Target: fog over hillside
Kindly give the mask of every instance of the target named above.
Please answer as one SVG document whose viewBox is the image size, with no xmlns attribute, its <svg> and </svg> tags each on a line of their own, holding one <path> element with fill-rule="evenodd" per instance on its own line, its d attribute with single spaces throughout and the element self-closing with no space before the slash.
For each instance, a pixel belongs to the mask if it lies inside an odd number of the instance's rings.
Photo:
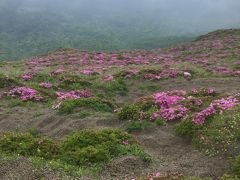
<svg viewBox="0 0 240 180">
<path fill-rule="evenodd" d="M 73 0 L 69 1 L 65 0 L 0 0 L 0 51 L 0 60 L 7 59 L 18 59 L 40 54 L 59 48 L 76 48 L 90 50 L 100 50 L 139 49 L 148 49 L 160 47 L 166 47 L 179 42 L 188 41 L 201 34 L 218 29 L 229 28 L 240 28 L 240 1 L 238 0 L 150 0 Z"/>
</svg>

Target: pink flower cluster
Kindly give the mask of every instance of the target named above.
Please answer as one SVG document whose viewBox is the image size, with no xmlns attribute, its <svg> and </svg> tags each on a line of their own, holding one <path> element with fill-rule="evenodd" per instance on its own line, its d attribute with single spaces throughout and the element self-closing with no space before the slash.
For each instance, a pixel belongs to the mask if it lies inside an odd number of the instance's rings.
<svg viewBox="0 0 240 180">
<path fill-rule="evenodd" d="M 202 111 L 196 114 L 196 115 L 193 120 L 194 123 L 198 125 L 200 125 L 204 124 L 206 118 L 216 113 L 216 109 L 211 105 Z"/>
<path fill-rule="evenodd" d="M 87 75 L 92 75 L 96 73 L 95 71 L 91 70 L 82 70 L 81 73 Z"/>
<path fill-rule="evenodd" d="M 203 102 L 201 99 L 197 99 L 192 96 L 191 96 L 187 97 L 187 98 L 190 104 L 200 106 L 204 103 Z"/>
<path fill-rule="evenodd" d="M 32 79 L 32 75 L 27 74 L 23 74 L 25 75 L 22 75 L 22 79 L 26 81 L 28 81 Z"/>
<path fill-rule="evenodd" d="M 187 108 L 181 105 L 179 105 L 175 107 L 165 108 L 161 109 L 160 113 L 161 117 L 169 121 L 177 120 L 178 119 L 182 119 L 187 114 L 188 110 Z"/>
<path fill-rule="evenodd" d="M 213 105 L 219 108 L 219 109 L 226 110 L 232 108 L 240 103 L 235 97 L 229 96 L 231 97 L 229 97 L 226 99 L 223 98 L 219 100 L 214 101 Z"/>
<path fill-rule="evenodd" d="M 154 96 L 155 104 L 156 104 L 162 108 L 168 108 L 172 105 L 174 105 L 179 101 L 184 99 L 184 97 L 175 95 L 168 95 L 168 93 L 162 92 L 154 94 Z"/>
<path fill-rule="evenodd" d="M 82 97 L 83 97 L 87 98 L 92 96 L 90 92 L 85 90 L 76 90 L 78 91 L 63 92 L 56 92 L 56 93 L 58 97 L 58 99 L 62 100 L 73 99 L 78 99 Z"/>
<path fill-rule="evenodd" d="M 32 100 L 39 101 L 43 99 L 41 96 L 38 96 L 38 91 L 27 87 L 18 87 L 13 89 L 7 94 L 13 97 L 20 97 L 21 100 L 24 101 Z"/>
<path fill-rule="evenodd" d="M 195 95 L 214 95 L 216 93 L 214 89 L 212 88 L 202 88 L 198 89 L 192 89 L 192 94 Z"/>
<path fill-rule="evenodd" d="M 150 74 L 145 74 L 144 77 L 146 79 L 154 80 L 158 80 L 162 78 L 161 77 L 160 75 Z"/>
<path fill-rule="evenodd" d="M 175 71 L 171 70 L 173 71 L 163 71 L 162 73 L 155 75 L 157 74 L 145 74 L 144 77 L 146 79 L 154 80 L 154 79 L 158 80 L 164 78 L 176 78 L 180 73 L 176 71 Z"/>
<path fill-rule="evenodd" d="M 104 76 L 103 79 L 105 81 L 112 81 L 113 80 L 113 76 L 111 75 L 106 75 L 108 76 Z"/>
<path fill-rule="evenodd" d="M 227 75 L 240 75 L 240 70 L 232 70 L 225 67 L 220 67 L 222 66 L 218 67 L 217 67 L 212 70 L 214 72 L 215 72 Z"/>
<path fill-rule="evenodd" d="M 129 141 L 127 140 L 125 140 L 123 141 L 122 142 L 123 145 L 128 145 L 129 143 Z"/>
<path fill-rule="evenodd" d="M 169 94 L 164 92 L 160 92 L 155 94 L 154 95 L 155 104 L 159 106 L 161 108 L 160 112 L 157 112 L 153 113 L 150 119 L 152 120 L 150 121 L 154 121 L 160 117 L 164 118 L 166 120 L 171 121 L 182 118 L 187 114 L 188 110 L 187 108 L 181 105 L 174 106 L 178 103 L 177 102 L 184 99 L 184 97 L 175 95 L 169 95 Z"/>
<path fill-rule="evenodd" d="M 232 108 L 240 103 L 235 97 L 229 96 L 231 97 L 229 97 L 225 99 L 223 98 L 219 100 L 216 100 L 210 104 L 211 105 L 202 111 L 196 114 L 196 115 L 193 120 L 194 123 L 198 125 L 203 125 L 206 119 L 206 118 L 216 113 L 219 109 L 221 113 L 222 110 L 226 110 Z"/>
<path fill-rule="evenodd" d="M 44 82 L 43 82 L 38 85 L 44 88 L 47 88 L 48 89 L 53 87 L 54 86 L 50 83 Z"/>
<path fill-rule="evenodd" d="M 62 74 L 66 71 L 62 68 L 60 68 L 50 73 L 52 75 L 57 75 Z"/>
</svg>

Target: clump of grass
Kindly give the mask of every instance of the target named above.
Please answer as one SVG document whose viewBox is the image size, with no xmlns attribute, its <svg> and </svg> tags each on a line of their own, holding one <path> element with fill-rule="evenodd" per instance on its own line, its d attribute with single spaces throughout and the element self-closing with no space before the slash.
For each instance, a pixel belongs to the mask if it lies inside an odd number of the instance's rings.
<svg viewBox="0 0 240 180">
<path fill-rule="evenodd" d="M 82 120 L 83 119 L 91 115 L 91 113 L 86 111 L 81 111 L 83 112 L 80 112 L 79 116 Z"/>
<path fill-rule="evenodd" d="M 240 177 L 240 155 L 239 155 L 234 158 L 230 159 L 229 163 L 230 165 L 230 173 L 233 175 L 238 177 L 239 179 Z"/>
<path fill-rule="evenodd" d="M 146 129 L 149 124 L 149 122 L 147 121 L 142 121 L 144 122 L 138 121 L 133 121 L 129 123 L 128 122 L 126 129 L 126 131 L 130 132 L 139 130 L 143 130 Z"/>
<path fill-rule="evenodd" d="M 100 90 L 99 89 L 103 90 L 103 91 L 106 95 L 111 97 L 112 96 L 117 95 L 115 94 L 126 95 L 128 91 L 128 89 L 126 83 L 121 79 L 116 79 L 115 81 L 107 82 L 99 82 L 95 83 L 94 87 L 92 88 L 96 89 Z"/>
<path fill-rule="evenodd" d="M 141 110 L 139 106 L 135 104 L 131 104 L 124 106 L 119 113 L 119 119 L 122 120 L 138 120 L 139 118 L 139 114 L 140 110 Z"/>
<path fill-rule="evenodd" d="M 16 86 L 21 84 L 19 81 L 13 78 L 8 77 L 1 73 L 0 74 L 0 88 L 6 88 L 4 87 L 14 86 L 12 85 Z"/>
<path fill-rule="evenodd" d="M 157 126 L 165 126 L 167 124 L 165 120 L 161 118 L 158 118 L 155 122 Z"/>
<path fill-rule="evenodd" d="M 36 75 L 35 75 L 32 80 L 32 81 L 40 83 L 41 82 L 49 82 L 53 83 L 56 82 L 57 78 L 56 80 L 56 77 L 52 76 L 47 73 L 40 73 Z"/>
<path fill-rule="evenodd" d="M 113 106 L 110 102 L 104 101 L 98 98 L 81 98 L 79 99 L 67 100 L 62 103 L 60 108 L 59 109 L 59 113 L 63 113 L 61 114 L 67 113 L 71 113 L 73 112 L 75 108 L 80 107 L 89 108 L 93 109 L 97 111 L 104 112 L 112 112 L 113 110 Z"/>
<path fill-rule="evenodd" d="M 120 155 L 125 154 L 129 152 L 128 148 L 121 148 L 122 142 L 128 140 L 129 146 L 136 145 L 136 142 L 133 137 L 121 131 L 117 130 L 107 130 L 99 131 L 90 130 L 86 130 L 74 133 L 65 139 L 62 144 L 61 147 L 62 152 L 61 157 L 64 161 L 74 165 L 82 165 L 99 163 L 107 162 L 111 159 Z M 135 147 L 139 150 L 142 151 L 138 146 Z M 134 155 L 136 154 L 129 153 L 130 154 Z"/>
<path fill-rule="evenodd" d="M 85 79 L 80 76 L 74 75 L 65 75 L 60 77 L 60 82 L 61 82 L 59 86 L 60 87 L 64 89 L 68 89 L 73 90 L 80 89 L 92 86 L 92 83 L 88 80 Z"/>
<path fill-rule="evenodd" d="M 149 120 L 153 112 L 157 111 L 156 106 L 155 106 L 153 101 L 152 98 L 146 97 L 148 98 L 143 98 L 138 101 L 135 103 L 130 104 L 126 105 L 122 108 L 118 114 L 120 120 L 140 121 Z"/>
</svg>

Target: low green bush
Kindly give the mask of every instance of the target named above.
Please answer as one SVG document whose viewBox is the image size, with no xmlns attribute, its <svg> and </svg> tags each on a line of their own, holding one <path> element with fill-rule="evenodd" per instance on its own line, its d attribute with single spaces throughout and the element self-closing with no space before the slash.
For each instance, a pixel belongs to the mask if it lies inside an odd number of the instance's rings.
<svg viewBox="0 0 240 180">
<path fill-rule="evenodd" d="M 197 132 L 203 128 L 203 126 L 199 126 L 194 124 L 192 121 L 192 117 L 189 118 L 184 120 L 179 123 L 175 126 L 176 133 L 180 136 L 188 137 L 193 138 Z"/>
<path fill-rule="evenodd" d="M 32 134 L 28 133 L 23 134 L 17 133 L 5 133 L 0 139 L 0 152 L 7 153 L 7 154 L 12 153 L 25 156 L 33 156 L 42 157 L 47 159 L 51 159 L 55 157 L 58 154 L 59 150 L 58 145 L 51 140 L 47 138 L 43 137 L 34 137 Z"/>
<path fill-rule="evenodd" d="M 148 121 L 133 121 L 129 123 L 128 122 L 126 129 L 126 131 L 130 132 L 138 130 L 142 130 L 146 129 L 149 124 Z"/>
<path fill-rule="evenodd" d="M 237 156 L 229 161 L 230 166 L 230 170 L 232 174 L 233 175 L 238 177 L 239 179 L 240 177 L 240 155 Z"/>
<path fill-rule="evenodd" d="M 114 81 L 106 82 L 104 81 L 95 83 L 94 87 L 92 88 L 99 90 L 97 91 L 101 90 L 108 96 L 113 96 L 117 94 L 124 95 L 126 95 L 128 91 L 128 89 L 126 83 L 125 84 L 124 80 L 120 79 L 115 79 Z"/>
<path fill-rule="evenodd" d="M 61 146 L 61 156 L 60 158 L 67 162 L 71 164 L 78 165 L 85 165 L 89 163 L 93 163 L 106 162 L 110 160 L 110 159 L 119 155 L 118 148 L 122 143 L 122 142 L 127 140 L 130 145 L 137 142 L 128 134 L 118 130 L 111 130 L 107 129 L 102 131 L 86 130 L 80 131 L 73 134 L 67 137 L 63 142 Z"/>
<path fill-rule="evenodd" d="M 18 86 L 19 85 L 20 87 L 21 84 L 18 80 L 8 77 L 1 73 L 0 74 L 0 88 L 2 88 L 12 86 Z"/>
<path fill-rule="evenodd" d="M 79 99 L 67 100 L 62 103 L 59 109 L 59 113 L 71 113 L 75 110 L 74 109 L 78 107 L 89 108 L 93 109 L 97 111 L 104 112 L 112 112 L 114 107 L 113 106 L 110 102 L 104 101 L 98 98 L 81 98 Z"/>
<path fill-rule="evenodd" d="M 139 106 L 135 104 L 129 104 L 131 105 L 127 105 L 123 107 L 119 113 L 119 119 L 122 120 L 139 120 L 139 114 L 141 110 Z"/>
<path fill-rule="evenodd" d="M 84 130 L 78 131 L 70 135 L 63 139 L 63 141 L 54 143 L 53 140 L 43 137 L 38 136 L 40 135 L 35 136 L 29 133 L 7 133 L 1 136 L 0 141 L 0 153 L 8 154 L 9 155 L 14 154 L 23 156 L 41 158 L 45 160 L 50 160 L 56 162 L 61 162 L 67 165 L 79 167 L 92 167 L 96 166 L 103 165 L 108 162 L 112 159 L 122 155 L 132 155 L 141 157 L 144 161 L 150 161 L 150 156 L 144 152 L 144 150 L 140 147 L 135 139 L 129 134 L 120 130 L 112 129 L 106 129 L 101 131 L 93 130 Z"/>
</svg>

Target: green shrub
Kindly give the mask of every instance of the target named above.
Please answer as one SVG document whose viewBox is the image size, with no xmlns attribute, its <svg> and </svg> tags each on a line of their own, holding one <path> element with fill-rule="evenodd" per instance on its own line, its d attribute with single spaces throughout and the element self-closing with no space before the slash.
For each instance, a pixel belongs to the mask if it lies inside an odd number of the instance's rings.
<svg viewBox="0 0 240 180">
<path fill-rule="evenodd" d="M 129 91 L 128 90 L 126 83 L 121 79 L 116 79 L 116 80 L 109 82 L 104 82 L 106 81 L 96 83 L 93 87 L 99 91 L 100 89 L 103 90 L 104 93 L 108 96 L 112 96 L 118 94 L 123 95 L 127 95 L 125 94 Z"/>
<path fill-rule="evenodd" d="M 144 151 L 141 147 L 140 149 L 138 145 L 128 145 L 130 146 L 123 145 L 119 145 L 118 147 L 117 145 L 117 150 L 119 155 L 132 155 L 141 157 L 145 162 L 151 162 L 152 160 L 150 156 L 146 153 Z"/>
<path fill-rule="evenodd" d="M 51 140 L 47 138 L 38 138 L 29 133 L 22 134 L 16 133 L 6 133 L 1 137 L 0 142 L 0 151 L 7 154 L 12 153 L 21 155 L 26 156 L 35 156 L 42 157 L 47 159 L 51 159 L 57 155 L 59 149 L 57 145 Z"/>
<path fill-rule="evenodd" d="M 82 111 L 82 113 L 81 111 L 79 116 L 82 120 L 83 119 L 91 115 L 91 113 L 86 111 Z"/>
<path fill-rule="evenodd" d="M 40 73 L 36 75 L 35 75 L 32 80 L 32 81 L 40 83 L 41 82 L 49 82 L 54 83 L 56 81 L 56 77 L 52 76 L 51 76 L 47 73 Z"/>
<path fill-rule="evenodd" d="M 229 161 L 230 167 L 230 169 L 231 173 L 239 178 L 240 178 L 240 155 L 237 156 Z"/>
<path fill-rule="evenodd" d="M 158 118 L 155 122 L 157 126 L 165 126 L 167 124 L 165 120 L 161 118 Z"/>
<path fill-rule="evenodd" d="M 7 157 L 15 155 L 20 155 L 30 157 L 37 166 L 45 166 L 68 173 L 76 175 L 82 175 L 89 172 L 98 173 L 105 163 L 107 163 L 114 158 L 124 155 L 131 155 L 138 156 L 147 162 L 151 161 L 150 156 L 144 152 L 144 150 L 138 145 L 136 140 L 129 134 L 120 130 L 108 129 L 99 131 L 95 130 L 86 130 L 78 131 L 64 138 L 63 141 L 54 143 L 52 140 L 42 137 L 38 135 L 34 136 L 29 133 L 5 133 L 0 139 L 0 154 L 5 155 L 2 157 Z"/>
<path fill-rule="evenodd" d="M 22 84 L 20 82 L 15 79 L 8 77 L 3 74 L 0 73 L 0 88 L 2 88 L 12 86 L 16 86 Z"/>
<path fill-rule="evenodd" d="M 70 164 L 77 165 L 82 165 L 100 163 L 108 162 L 112 158 L 116 157 L 124 153 L 123 151 L 119 151 L 119 146 L 121 146 L 123 141 L 127 140 L 130 146 L 137 144 L 133 137 L 128 134 L 121 131 L 117 130 L 106 129 L 101 131 L 87 130 L 80 131 L 73 134 L 69 136 L 65 139 L 61 145 L 61 152 L 60 159 Z M 140 151 L 144 151 L 140 147 L 136 145 Z M 131 155 L 137 155 L 136 153 Z M 128 153 L 131 154 L 131 152 Z"/>
<path fill-rule="evenodd" d="M 233 176 L 225 174 L 224 176 L 219 179 L 222 180 L 240 180 L 240 178 L 236 177 L 238 176 Z"/>
<path fill-rule="evenodd" d="M 59 87 L 65 89 L 76 90 L 92 86 L 92 83 L 89 81 L 84 79 L 79 76 L 75 75 L 65 75 L 61 77 L 60 78 L 61 83 L 60 83 Z"/>
<path fill-rule="evenodd" d="M 183 136 L 193 138 L 198 131 L 199 130 L 203 128 L 204 127 L 196 125 L 192 122 L 192 118 L 188 118 L 188 119 L 182 121 L 175 126 L 176 133 L 180 136 Z"/>
<path fill-rule="evenodd" d="M 59 109 L 59 113 L 71 113 L 73 112 L 75 108 L 80 107 L 89 108 L 93 109 L 97 111 L 104 112 L 112 112 L 113 110 L 113 106 L 110 102 L 104 101 L 98 98 L 81 98 L 79 99 L 67 100 L 62 103 Z"/>
<path fill-rule="evenodd" d="M 127 105 L 122 108 L 119 114 L 119 119 L 122 120 L 139 120 L 140 107 L 139 106 L 134 104 L 129 104 L 131 105 Z"/>
<path fill-rule="evenodd" d="M 149 124 L 148 121 L 134 121 L 132 122 L 131 122 L 127 125 L 126 130 L 126 131 L 130 132 L 138 130 L 142 130 L 146 129 Z"/>
<path fill-rule="evenodd" d="M 78 165 L 76 166 L 92 164 L 97 163 L 103 163 L 108 161 L 111 159 L 111 155 L 108 149 L 108 148 L 103 145 L 97 145 L 93 146 L 89 146 L 81 148 L 76 149 L 71 151 L 64 151 L 61 156 L 61 160 L 68 163 L 69 164 Z"/>
<path fill-rule="evenodd" d="M 152 97 L 146 97 L 144 98 L 140 98 L 142 99 L 138 100 L 136 104 L 138 104 L 141 110 L 143 111 L 147 111 L 156 112 L 158 109 L 156 106 Z"/>
</svg>

